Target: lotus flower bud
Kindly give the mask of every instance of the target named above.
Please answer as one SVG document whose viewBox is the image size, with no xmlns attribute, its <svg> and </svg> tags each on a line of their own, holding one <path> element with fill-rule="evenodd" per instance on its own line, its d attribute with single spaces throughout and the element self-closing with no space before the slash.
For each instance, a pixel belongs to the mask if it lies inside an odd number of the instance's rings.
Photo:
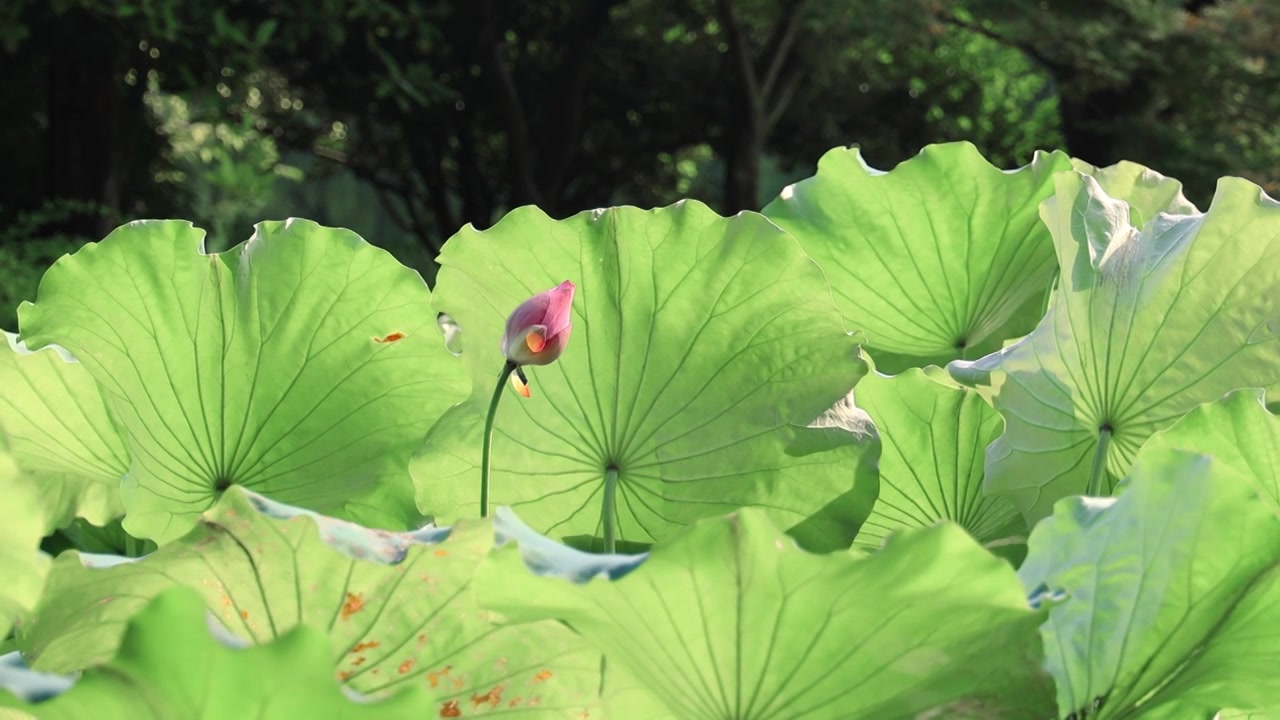
<svg viewBox="0 0 1280 720">
<path fill-rule="evenodd" d="M 571 307 L 575 286 L 568 280 L 554 288 L 536 295 L 519 305 L 508 317 L 500 346 L 505 357 L 517 366 L 550 364 L 560 356 L 568 342 L 571 329 Z"/>
</svg>

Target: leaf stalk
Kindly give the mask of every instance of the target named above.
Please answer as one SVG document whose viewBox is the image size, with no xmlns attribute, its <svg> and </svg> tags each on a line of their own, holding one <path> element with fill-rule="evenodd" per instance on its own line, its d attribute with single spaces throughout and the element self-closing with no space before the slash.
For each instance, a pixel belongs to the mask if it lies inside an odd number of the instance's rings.
<svg viewBox="0 0 1280 720">
<path fill-rule="evenodd" d="M 616 552 L 616 489 L 619 470 L 611 464 L 606 470 L 603 497 L 602 519 L 603 523 L 604 547 L 605 553 L 612 554 Z"/>
<path fill-rule="evenodd" d="M 485 421 L 482 448 L 480 498 L 480 518 L 488 517 L 489 507 L 490 476 L 493 426 L 497 408 L 510 374 L 518 368 L 514 362 L 507 361 L 498 375 L 496 385 L 488 409 Z"/>
<path fill-rule="evenodd" d="M 1108 425 L 1104 425 L 1100 431 L 1099 439 L 1087 491 L 1089 497 L 1100 497 L 1105 496 L 1102 487 L 1106 474 L 1106 462 L 1113 429 Z"/>
</svg>

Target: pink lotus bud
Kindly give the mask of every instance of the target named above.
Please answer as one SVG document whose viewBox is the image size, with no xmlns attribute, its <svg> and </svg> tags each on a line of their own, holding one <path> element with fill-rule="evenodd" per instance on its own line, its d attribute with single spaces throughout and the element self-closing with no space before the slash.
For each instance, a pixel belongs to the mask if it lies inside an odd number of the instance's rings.
<svg viewBox="0 0 1280 720">
<path fill-rule="evenodd" d="M 550 364 L 560 356 L 568 342 L 571 329 L 571 307 L 575 286 L 568 280 L 558 286 L 528 299 L 515 309 L 508 318 L 500 346 L 505 357 L 517 366 Z"/>
</svg>

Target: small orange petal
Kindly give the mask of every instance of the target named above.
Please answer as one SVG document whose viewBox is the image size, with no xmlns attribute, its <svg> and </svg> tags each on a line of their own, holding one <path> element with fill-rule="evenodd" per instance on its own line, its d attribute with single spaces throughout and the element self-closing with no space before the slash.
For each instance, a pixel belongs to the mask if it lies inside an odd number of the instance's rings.
<svg viewBox="0 0 1280 720">
<path fill-rule="evenodd" d="M 526 336 L 526 343 L 531 352 L 537 353 L 542 351 L 546 344 L 546 338 L 541 332 L 531 331 Z"/>
<path fill-rule="evenodd" d="M 532 396 L 528 385 L 521 381 L 516 373 L 512 373 L 510 376 L 511 383 L 517 392 L 522 396 L 529 399 Z"/>
</svg>

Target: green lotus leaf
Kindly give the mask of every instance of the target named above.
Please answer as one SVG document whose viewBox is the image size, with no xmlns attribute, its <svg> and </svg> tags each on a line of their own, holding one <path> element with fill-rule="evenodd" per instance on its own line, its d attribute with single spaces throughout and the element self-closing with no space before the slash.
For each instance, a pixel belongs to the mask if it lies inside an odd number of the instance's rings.
<svg viewBox="0 0 1280 720">
<path fill-rule="evenodd" d="M 1214 456 L 1216 470 L 1255 484 L 1261 498 L 1270 503 L 1280 514 L 1280 417 L 1267 410 L 1264 391 L 1257 389 L 1245 389 L 1229 393 L 1218 401 L 1202 405 L 1192 410 L 1167 429 L 1154 434 L 1142 448 L 1142 453 L 1153 452 L 1160 448 L 1179 449 Z"/>
<path fill-rule="evenodd" d="M 819 160 L 817 175 L 785 188 L 780 197 L 764 208 L 764 214 L 796 237 L 829 276 L 840 309 L 853 325 L 866 332 L 868 349 L 880 370 L 890 373 L 959 358 L 975 358 L 1000 348 L 1002 341 L 1029 333 L 1042 313 L 1043 298 L 1054 271 L 1053 245 L 1037 214 L 1038 204 L 1053 194 L 1052 174 L 1071 168 L 1068 155 L 1036 153 L 1030 164 L 1012 172 L 990 165 L 970 142 L 931 145 L 887 173 L 867 166 L 858 148 L 833 148 Z"/>
<path fill-rule="evenodd" d="M 553 622 L 500 628 L 496 617 L 476 606 L 470 588 L 478 562 L 493 546 L 493 530 L 489 522 L 395 534 L 367 528 L 293 508 L 233 487 L 189 534 L 140 560 L 66 553 L 56 559 L 42 606 L 18 628 L 19 647 L 35 670 L 66 673 L 105 661 L 116 653 L 125 624 L 153 597 L 176 584 L 192 588 L 234 635 L 263 644 L 302 624 L 320 628 L 332 642 L 325 654 L 332 674 L 358 691 L 373 693 L 409 685 L 421 687 L 443 713 L 455 707 L 469 714 L 513 712 L 522 716 L 575 718 L 599 705 L 600 657 L 566 628 Z"/>
<path fill-rule="evenodd" d="M 385 699 L 348 694 L 334 679 L 328 659 L 329 646 L 322 630 L 298 626 L 266 644 L 244 648 L 226 645 L 210 632 L 203 600 L 188 589 L 174 588 L 149 601 L 129 622 L 117 654 L 106 665 L 89 669 L 76 683 L 52 698 L 29 704 L 0 689 L 0 705 L 31 712 L 43 720 L 136 720 L 182 718 L 362 718 L 385 720 L 422 718 L 430 706 L 421 688 L 408 687 Z"/>
<path fill-rule="evenodd" d="M 995 405 L 1006 421 L 1005 432 L 987 449 L 987 492 L 1008 496 L 1032 522 L 1049 514 L 1055 500 L 1077 493 L 1105 494 L 1126 474 L 1141 444 L 1195 407 L 1236 388 L 1276 386 L 1280 376 L 1280 204 L 1266 197 L 1256 185 L 1237 178 L 1223 178 L 1208 213 L 1183 216 L 1159 215 L 1139 232 L 1128 223 L 1128 204 L 1108 197 L 1095 179 L 1075 173 L 1057 175 L 1057 196 L 1043 205 L 1043 217 L 1053 233 L 1062 272 L 1046 317 L 1032 334 L 1004 350 L 973 362 L 953 362 L 948 369 L 962 383 L 990 385 Z"/>
<path fill-rule="evenodd" d="M 682 720 L 681 716 L 672 713 L 662 699 L 650 691 L 622 666 L 616 664 L 610 665 L 606 661 L 601 700 L 605 718 L 614 718 L 630 720 Z"/>
<path fill-rule="evenodd" d="M 532 206 L 515 210 L 486 232 L 465 228 L 443 248 L 434 301 L 467 338 L 462 359 L 472 375 L 473 396 L 434 425 L 412 466 L 420 507 L 445 520 L 478 515 L 481 429 L 496 377 L 505 360 L 498 347 L 506 316 L 525 299 L 569 279 L 576 285 L 572 335 L 564 354 L 552 365 L 526 368 L 533 393 L 527 400 L 508 388 L 495 422 L 492 503 L 512 506 L 536 531 L 586 544 L 601 536 L 606 507 L 615 516 L 618 538 L 637 544 L 655 541 L 698 519 L 743 506 L 767 507 L 775 519 L 818 547 L 848 547 L 875 494 L 874 439 L 838 428 L 809 426 L 850 390 L 867 369 L 833 304 L 821 271 L 790 237 L 759 215 L 748 213 L 724 219 L 699 203 L 688 201 L 650 212 L 628 207 L 586 212 L 558 222 Z"/>
<path fill-rule="evenodd" d="M 1062 593 L 1067 599 L 1054 605 L 1042 629 L 1048 667 L 1056 679 L 1059 718 L 1074 713 L 1095 720 L 1146 717 L 1209 717 L 1223 707 L 1275 707 L 1280 701 L 1280 679 L 1274 669 L 1280 661 L 1280 584 L 1280 521 L 1269 502 L 1259 501 L 1258 485 L 1211 457 L 1163 447 L 1143 450 L 1118 498 L 1069 498 L 1058 503 L 1054 515 L 1038 524 L 1030 536 L 1028 557 L 1019 572 L 1028 590 Z"/>
<path fill-rule="evenodd" d="M 956 385 L 947 377 L 931 377 L 925 370 L 909 369 L 891 377 L 872 372 L 855 388 L 856 402 L 873 419 L 882 443 L 879 494 L 872 512 L 859 531 L 855 544 L 871 549 L 879 547 L 891 534 L 904 528 L 929 526 L 940 520 L 954 521 L 983 543 L 1006 541 L 1024 542 L 1027 528 L 1016 507 L 1003 498 L 984 495 L 982 489 L 984 448 L 998 436 L 1003 425 L 998 414 L 976 391 Z"/>
<path fill-rule="evenodd" d="M 127 440 L 132 465 L 122 488 L 126 531 L 164 543 L 186 532 L 224 489 L 236 483 L 290 503 L 391 527 L 409 527 L 418 520 L 405 467 L 431 422 L 465 393 L 466 384 L 436 327 L 428 290 L 419 275 L 350 232 L 296 220 L 259 223 L 251 239 L 221 254 L 203 254 L 203 232 L 179 220 L 134 222 L 56 262 L 43 278 L 36 303 L 19 308 L 22 338 L 35 350 L 55 343 L 69 350 L 101 386 Z"/>
<path fill-rule="evenodd" d="M 35 607 L 40 598 L 49 568 L 49 557 L 40 551 L 40 542 L 45 532 L 45 520 L 39 496 L 32 483 L 20 476 L 19 469 L 0 441 L 0 542 L 0 606 L 0 640 L 6 638 L 19 615 Z"/>
<path fill-rule="evenodd" d="M 9 350 L 0 352 L 0 429 L 7 437 L 11 454 L 22 470 L 25 479 L 37 485 L 47 532 L 65 526 L 78 516 L 100 526 L 124 514 L 118 488 L 129 467 L 128 453 L 108 409 L 108 402 L 87 370 L 63 348 L 51 347 L 32 353 L 13 333 L 4 333 Z"/>
<path fill-rule="evenodd" d="M 1073 158 L 1072 165 L 1075 171 L 1094 177 L 1108 197 L 1125 201 L 1129 205 L 1130 223 L 1137 228 L 1141 228 L 1158 213 L 1162 212 L 1176 215 L 1192 215 L 1200 212 L 1184 195 L 1182 183 L 1137 163 L 1126 160 L 1101 168 Z"/>
<path fill-rule="evenodd" d="M 475 588 L 482 603 L 518 621 L 562 620 L 606 655 L 605 687 L 609 688 L 610 668 L 619 668 L 665 704 L 669 715 L 685 720 L 899 718 L 1044 718 L 1052 713 L 1052 685 L 1040 669 L 1041 657 L 1036 628 L 1044 616 L 1030 608 L 1013 569 L 987 552 L 954 524 L 898 532 L 882 550 L 868 556 L 847 552 L 807 554 L 773 525 L 763 511 L 749 508 L 729 516 L 703 520 L 656 546 L 638 567 L 614 580 L 596 578 L 584 584 L 527 572 L 517 545 L 500 547 L 481 565 Z"/>
</svg>

